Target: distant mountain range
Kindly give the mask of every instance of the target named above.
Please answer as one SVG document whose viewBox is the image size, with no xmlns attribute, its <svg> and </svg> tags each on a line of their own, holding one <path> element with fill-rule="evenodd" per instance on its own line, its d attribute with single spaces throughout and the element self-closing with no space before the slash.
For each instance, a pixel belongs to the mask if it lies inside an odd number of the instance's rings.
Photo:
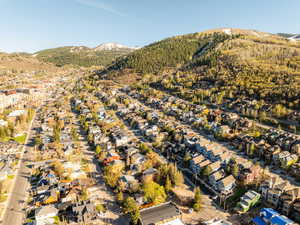
<svg viewBox="0 0 300 225">
<path fill-rule="evenodd" d="M 104 43 L 94 48 L 90 48 L 85 46 L 71 46 L 61 47 L 43 50 L 35 53 L 32 55 L 40 60 L 47 62 L 53 63 L 58 66 L 63 66 L 69 64 L 87 67 L 92 66 L 106 66 L 113 62 L 117 58 L 125 55 L 137 49 L 136 47 L 130 47 L 126 46 L 116 43 Z"/>
<path fill-rule="evenodd" d="M 282 37 L 286 38 L 290 40 L 300 41 L 300 34 L 296 34 L 282 33 L 280 33 L 276 34 Z"/>
</svg>

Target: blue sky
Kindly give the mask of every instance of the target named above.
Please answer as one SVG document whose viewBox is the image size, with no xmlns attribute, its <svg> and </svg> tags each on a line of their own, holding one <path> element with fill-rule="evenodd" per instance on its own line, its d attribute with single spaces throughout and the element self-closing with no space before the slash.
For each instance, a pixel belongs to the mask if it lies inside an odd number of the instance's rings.
<svg viewBox="0 0 300 225">
<path fill-rule="evenodd" d="M 131 46 L 142 46 L 167 37 L 181 34 L 197 32 L 205 30 L 223 27 L 246 28 L 275 33 L 280 32 L 300 33 L 300 0 L 295 0 L 0 0 L 0 30 L 0 50 L 8 52 L 21 51 L 33 52 L 43 49 L 61 46 L 78 45 L 95 46 L 105 42 L 116 42 Z"/>
</svg>

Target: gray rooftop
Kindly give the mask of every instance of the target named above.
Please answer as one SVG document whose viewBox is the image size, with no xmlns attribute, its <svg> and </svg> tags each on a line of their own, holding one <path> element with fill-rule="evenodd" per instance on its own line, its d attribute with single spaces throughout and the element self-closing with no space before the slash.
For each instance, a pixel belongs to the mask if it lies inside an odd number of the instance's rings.
<svg viewBox="0 0 300 225">
<path fill-rule="evenodd" d="M 140 211 L 140 216 L 142 224 L 143 225 L 152 225 L 158 223 L 158 222 L 170 219 L 174 217 L 178 217 L 181 215 L 180 211 L 176 206 L 176 205 L 170 202 L 168 202 L 163 204 L 162 204 L 148 208 L 141 210 Z"/>
</svg>

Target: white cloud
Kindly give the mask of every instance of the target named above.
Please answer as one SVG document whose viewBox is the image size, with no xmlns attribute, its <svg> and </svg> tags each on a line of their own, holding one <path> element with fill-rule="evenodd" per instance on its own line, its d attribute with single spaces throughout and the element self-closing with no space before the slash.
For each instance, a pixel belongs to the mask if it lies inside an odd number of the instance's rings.
<svg viewBox="0 0 300 225">
<path fill-rule="evenodd" d="M 106 3 L 102 2 L 98 0 L 74 0 L 80 4 L 91 7 L 96 8 L 107 11 L 107 12 L 120 16 L 125 16 L 125 14 L 115 9 L 110 5 Z"/>
</svg>

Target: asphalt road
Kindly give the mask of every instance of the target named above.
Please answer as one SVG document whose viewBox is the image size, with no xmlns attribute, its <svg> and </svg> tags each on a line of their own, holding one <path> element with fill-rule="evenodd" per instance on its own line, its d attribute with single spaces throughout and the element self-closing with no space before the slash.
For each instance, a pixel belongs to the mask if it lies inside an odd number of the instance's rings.
<svg viewBox="0 0 300 225">
<path fill-rule="evenodd" d="M 9 196 L 6 209 L 3 216 L 3 221 L 2 219 L 1 224 L 6 225 L 21 225 L 23 221 L 25 214 L 25 210 L 24 212 L 26 198 L 28 195 L 27 189 L 30 185 L 28 179 L 30 175 L 30 169 L 26 166 L 28 161 L 30 161 L 30 147 L 27 142 L 31 139 L 32 127 L 31 123 L 28 137 L 25 143 L 26 143 L 24 150 L 24 154 L 21 154 L 21 160 L 20 158 L 19 168 L 15 176 L 15 180 L 13 185 L 12 190 L 9 194 Z"/>
</svg>

